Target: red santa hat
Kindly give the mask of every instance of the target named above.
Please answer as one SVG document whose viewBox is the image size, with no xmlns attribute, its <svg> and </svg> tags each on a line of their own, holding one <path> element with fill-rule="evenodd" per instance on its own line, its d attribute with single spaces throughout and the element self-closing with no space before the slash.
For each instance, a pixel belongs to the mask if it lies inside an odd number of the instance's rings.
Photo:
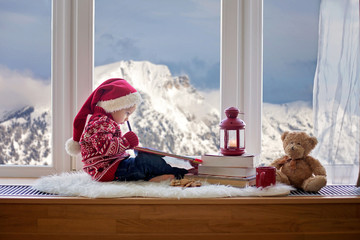
<svg viewBox="0 0 360 240">
<path fill-rule="evenodd" d="M 79 141 L 83 132 L 86 122 L 88 114 L 93 114 L 96 106 L 103 108 L 105 112 L 110 113 L 123 109 L 129 108 L 133 106 L 141 103 L 142 99 L 140 95 L 135 88 L 132 87 L 126 80 L 118 78 L 115 78 L 104 81 L 98 88 L 96 88 L 88 98 L 76 116 L 73 123 L 73 137 L 67 140 L 65 149 L 69 155 L 75 156 L 81 152 Z"/>
</svg>

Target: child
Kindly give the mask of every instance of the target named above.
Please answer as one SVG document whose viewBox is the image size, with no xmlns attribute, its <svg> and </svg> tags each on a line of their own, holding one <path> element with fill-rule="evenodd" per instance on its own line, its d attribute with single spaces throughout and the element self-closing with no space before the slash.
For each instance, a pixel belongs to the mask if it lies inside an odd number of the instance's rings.
<svg viewBox="0 0 360 240">
<path fill-rule="evenodd" d="M 103 82 L 98 88 L 93 91 L 80 110 L 74 120 L 73 127 L 73 137 L 66 142 L 66 150 L 68 154 L 75 156 L 81 152 L 84 171 L 91 175 L 94 180 L 99 181 L 133 181 L 138 180 L 155 181 L 170 180 L 176 178 L 181 178 L 189 171 L 185 169 L 173 167 L 168 164 L 159 156 L 146 153 L 140 153 L 134 158 L 130 157 L 126 150 L 131 149 L 139 144 L 137 135 L 132 130 L 122 135 L 119 125 L 127 121 L 129 116 L 136 110 L 136 106 L 140 104 L 142 99 L 139 93 L 125 79 L 114 78 Z M 92 115 L 86 125 L 87 117 L 90 113 Z"/>
</svg>

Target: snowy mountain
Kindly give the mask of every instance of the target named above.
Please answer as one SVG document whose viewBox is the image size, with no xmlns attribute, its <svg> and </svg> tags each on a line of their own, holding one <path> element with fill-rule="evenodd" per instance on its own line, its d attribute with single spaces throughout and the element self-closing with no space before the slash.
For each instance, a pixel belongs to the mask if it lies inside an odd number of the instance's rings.
<svg viewBox="0 0 360 240">
<path fill-rule="evenodd" d="M 140 145 L 154 148 L 179 154 L 194 155 L 199 155 L 203 153 L 217 151 L 219 144 L 219 132 L 218 127 L 220 115 L 218 109 L 207 102 L 204 95 L 192 86 L 187 76 L 172 76 L 167 66 L 163 65 L 156 65 L 149 62 L 122 61 L 107 65 L 98 67 L 95 70 L 96 87 L 102 82 L 110 78 L 123 78 L 130 82 L 140 93 L 144 100 L 131 118 L 132 130 L 138 134 L 140 141 Z"/>
<path fill-rule="evenodd" d="M 218 129 L 219 117 L 218 108 L 212 105 L 213 99 L 208 102 L 205 97 L 208 96 L 196 90 L 191 84 L 188 76 L 172 76 L 168 68 L 163 65 L 155 65 L 149 62 L 119 62 L 95 68 L 96 86 L 108 78 L 118 77 L 127 79 L 141 94 L 144 100 L 131 119 L 132 130 L 138 134 L 141 145 L 180 154 L 197 155 L 208 152 L 214 152 L 218 149 L 219 143 Z M 34 165 L 50 163 L 50 110 L 39 106 L 27 106 L 10 112 L 0 113 L 0 164 L 30 164 Z M 125 126 L 124 132 L 128 131 Z M 215 95 L 211 92 L 210 96 Z"/>
<path fill-rule="evenodd" d="M 284 155 L 284 152 L 281 138 L 281 134 L 286 131 L 306 131 L 309 135 L 313 135 L 313 130 L 312 107 L 310 102 L 297 101 L 293 102 L 284 104 L 276 104 L 264 103 L 263 106 L 262 131 L 262 150 L 261 159 L 263 163 L 268 163 Z"/>
<path fill-rule="evenodd" d="M 31 106 L 26 106 L 2 114 L 0 121 L 0 164 L 36 165 L 47 165 L 51 163 L 50 144 L 51 143 L 49 122 L 50 124 L 49 109 L 39 108 Z"/>
<path fill-rule="evenodd" d="M 114 77 L 127 79 L 141 94 L 144 101 L 130 118 L 132 130 L 138 134 L 140 141 L 140 145 L 179 154 L 190 155 L 199 155 L 205 153 L 210 153 L 218 151 L 219 145 L 219 130 L 218 125 L 220 121 L 219 107 L 213 104 L 219 100 L 219 93 L 210 93 L 202 92 L 192 86 L 190 80 L 187 76 L 172 76 L 167 66 L 153 64 L 149 62 L 121 61 L 112 64 L 101 66 L 95 68 L 95 87 L 105 80 Z M 0 164 L 50 164 L 51 150 L 50 112 L 49 108 L 38 106 L 26 106 L 12 111 L 0 114 Z M 313 134 L 312 106 L 306 102 L 295 102 L 280 105 L 264 103 L 263 108 L 263 135 L 261 159 L 265 165 L 283 154 L 281 135 L 284 131 L 305 131 L 311 135 Z M 346 163 L 346 156 L 339 156 L 335 162 Z M 357 141 L 354 135 L 352 139 L 343 139 L 348 142 Z M 128 131 L 127 126 L 122 126 L 124 132 Z"/>
</svg>

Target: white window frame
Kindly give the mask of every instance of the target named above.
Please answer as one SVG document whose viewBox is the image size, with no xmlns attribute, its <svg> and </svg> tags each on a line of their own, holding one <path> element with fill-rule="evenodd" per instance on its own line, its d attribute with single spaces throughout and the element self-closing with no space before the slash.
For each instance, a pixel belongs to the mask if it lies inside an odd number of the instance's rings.
<svg viewBox="0 0 360 240">
<path fill-rule="evenodd" d="M 66 153 L 64 148 L 66 140 L 72 136 L 72 125 L 74 117 L 92 90 L 93 64 L 93 0 L 57 0 L 52 2 L 52 108 L 51 125 L 52 129 L 52 141 L 51 146 L 52 150 L 53 162 L 53 166 L 0 166 L 0 177 L 37 177 L 71 170 L 77 168 L 79 160 L 73 159 Z"/>
<path fill-rule="evenodd" d="M 73 120 L 83 103 L 92 92 L 93 72 L 94 61 L 93 57 L 94 49 L 93 43 L 94 33 L 94 0 L 64 0 L 60 1 L 53 1 L 52 43 L 52 133 L 53 139 L 52 144 L 53 166 L 0 166 L 0 177 L 37 177 L 67 171 L 80 169 L 82 165 L 80 158 L 73 159 L 65 152 L 64 145 L 65 141 L 72 136 L 72 126 Z M 245 113 L 243 118 L 246 123 L 246 151 L 256 154 L 260 154 L 261 150 L 262 67 L 262 0 L 221 0 L 221 38 L 220 89 L 222 118 L 224 117 L 223 110 L 230 106 L 235 106 Z"/>
<path fill-rule="evenodd" d="M 222 0 L 221 13 L 221 64 L 220 68 L 221 82 L 220 88 L 221 96 L 221 117 L 224 118 L 224 111 L 227 107 L 234 106 L 239 108 L 244 114 L 243 118 L 246 124 L 246 151 L 253 154 L 261 154 L 262 114 L 262 100 L 263 54 L 263 0 Z"/>
</svg>

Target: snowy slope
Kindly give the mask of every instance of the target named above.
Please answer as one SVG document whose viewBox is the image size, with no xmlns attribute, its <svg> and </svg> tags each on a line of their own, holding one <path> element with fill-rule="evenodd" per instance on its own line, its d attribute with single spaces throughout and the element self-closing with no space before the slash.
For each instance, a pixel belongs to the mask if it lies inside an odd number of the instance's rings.
<svg viewBox="0 0 360 240">
<path fill-rule="evenodd" d="M 154 64 L 147 62 L 122 61 L 102 66 L 96 67 L 95 71 L 96 87 L 105 80 L 111 78 L 125 78 L 140 92 L 144 100 L 131 118 L 132 130 L 138 134 L 141 145 L 175 153 L 187 155 L 196 155 L 217 151 L 219 146 L 219 130 L 218 125 L 220 121 L 219 106 L 215 106 L 214 102 L 219 102 L 219 92 L 204 93 L 199 91 L 192 86 L 190 80 L 187 76 L 172 76 L 167 66 Z M 35 164 L 48 164 L 50 160 L 50 123 L 49 110 L 39 106 L 30 106 L 10 112 L 1 114 L 0 123 L 0 163 Z M 282 154 L 282 146 L 280 138 L 281 133 L 286 130 L 303 130 L 308 132 L 312 129 L 311 108 L 309 104 L 301 102 L 280 105 L 264 104 L 263 127 L 264 135 L 262 160 L 270 161 Z M 123 131 L 128 131 L 125 125 Z"/>
<path fill-rule="evenodd" d="M 268 163 L 275 159 L 280 157 L 284 154 L 283 147 L 281 139 L 281 134 L 286 131 L 304 131 L 311 135 L 313 134 L 313 130 L 312 107 L 309 102 L 298 101 L 284 104 L 276 104 L 264 103 L 263 106 L 262 133 L 262 154 L 261 158 L 263 163 Z"/>
<path fill-rule="evenodd" d="M 127 79 L 141 94 L 144 100 L 130 119 L 133 130 L 138 134 L 141 145 L 184 155 L 196 155 L 217 151 L 219 146 L 219 130 L 218 125 L 220 121 L 219 107 L 212 104 L 219 101 L 219 92 L 206 93 L 200 92 L 191 85 L 190 79 L 186 76 L 173 76 L 167 67 L 163 65 L 157 65 L 147 62 L 122 61 L 102 66 L 96 67 L 95 72 L 96 86 L 106 79 L 117 77 Z M 50 151 L 51 147 L 50 130 L 50 112 L 48 108 L 39 106 L 28 106 L 5 113 L 0 113 L 0 164 L 6 163 L 23 164 L 49 164 L 51 156 Z M 311 135 L 313 134 L 312 106 L 305 102 L 295 102 L 280 105 L 263 103 L 263 123 L 262 162 L 266 164 L 279 157 L 283 154 L 281 135 L 284 131 L 305 131 Z M 346 163 L 346 149 L 335 159 L 339 163 Z M 343 138 L 348 143 L 359 141 L 350 131 L 349 138 Z M 123 125 L 123 132 L 128 131 L 127 127 Z M 325 148 L 320 153 L 327 152 Z"/>
<path fill-rule="evenodd" d="M 0 164 L 38 165 L 47 165 L 51 164 L 50 143 L 51 145 L 50 130 L 49 126 L 50 120 L 49 113 L 49 109 L 46 109 L 39 107 L 27 106 L 4 113 L 0 119 Z"/>
<path fill-rule="evenodd" d="M 96 87 L 106 79 L 117 77 L 127 79 L 141 94 L 144 100 L 137 110 L 131 118 L 131 122 L 133 129 L 139 136 L 141 145 L 180 154 L 197 155 L 208 152 L 213 152 L 217 150 L 219 144 L 217 127 L 219 122 L 219 110 L 207 102 L 204 96 L 192 86 L 187 76 L 172 76 L 167 66 L 163 65 L 156 65 L 149 62 L 123 61 L 95 68 Z"/>
</svg>

